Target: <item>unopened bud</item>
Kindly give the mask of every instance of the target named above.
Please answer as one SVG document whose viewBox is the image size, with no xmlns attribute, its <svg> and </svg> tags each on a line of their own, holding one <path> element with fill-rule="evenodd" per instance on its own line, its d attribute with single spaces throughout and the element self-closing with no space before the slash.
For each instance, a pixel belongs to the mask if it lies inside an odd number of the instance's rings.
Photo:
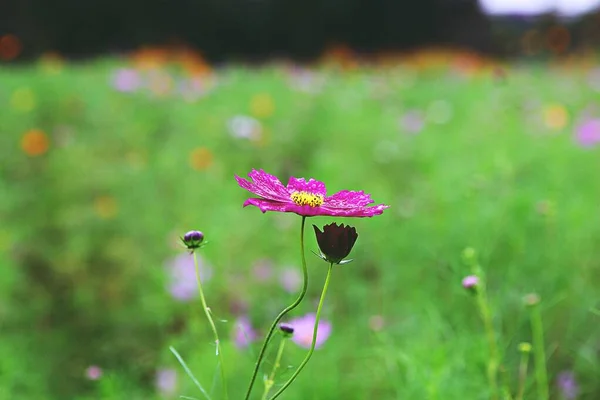
<svg viewBox="0 0 600 400">
<path fill-rule="evenodd" d="M 193 251 L 194 250 L 200 247 L 204 239 L 204 235 L 202 232 L 198 231 L 188 231 L 181 239 L 183 243 L 188 249 Z"/>
</svg>

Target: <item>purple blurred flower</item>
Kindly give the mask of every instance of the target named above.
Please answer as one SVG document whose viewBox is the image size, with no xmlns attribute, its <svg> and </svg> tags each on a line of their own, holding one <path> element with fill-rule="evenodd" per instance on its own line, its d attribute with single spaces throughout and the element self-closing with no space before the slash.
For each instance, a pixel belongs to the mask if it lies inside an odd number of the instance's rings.
<svg viewBox="0 0 600 400">
<path fill-rule="evenodd" d="M 113 75 L 112 81 L 112 85 L 117 91 L 126 93 L 130 93 L 135 91 L 141 87 L 142 80 L 139 74 L 135 69 L 125 68 L 121 68 L 116 71 Z"/>
<path fill-rule="evenodd" d="M 294 329 L 292 340 L 298 345 L 305 348 L 310 348 L 313 338 L 314 326 L 316 319 L 316 315 L 313 313 L 309 313 L 304 316 L 293 319 L 287 323 Z M 331 334 L 332 327 L 330 322 L 320 319 L 318 326 L 315 348 L 321 347 Z"/>
<path fill-rule="evenodd" d="M 582 146 L 586 147 L 590 147 L 600 143 L 600 118 L 585 118 L 576 128 L 576 139 L 578 143 Z"/>
<path fill-rule="evenodd" d="M 252 341 L 256 340 L 257 335 L 252 325 L 248 316 L 239 316 L 235 323 L 235 331 L 234 342 L 238 348 L 243 348 L 248 346 Z"/>
<path fill-rule="evenodd" d="M 173 395 L 177 388 L 177 374 L 175 370 L 171 369 L 159 369 L 156 374 L 155 382 L 157 390 L 162 394 L 168 396 Z"/>
<path fill-rule="evenodd" d="M 100 379 L 103 373 L 102 369 L 96 365 L 92 365 L 87 368 L 85 372 L 86 377 L 90 380 L 95 380 L 93 381 Z"/>
<path fill-rule="evenodd" d="M 182 253 L 167 263 L 167 269 L 170 276 L 168 288 L 170 293 L 176 300 L 183 301 L 187 301 L 193 299 L 198 295 L 198 291 L 193 255 L 186 253 Z M 203 283 L 209 280 L 212 275 L 212 271 L 199 254 L 197 256 L 200 278 Z"/>
<path fill-rule="evenodd" d="M 298 269 L 291 267 L 287 267 L 281 271 L 279 279 L 281 285 L 287 292 L 292 293 L 298 291 L 302 282 L 302 276 Z"/>
<path fill-rule="evenodd" d="M 422 112 L 415 110 L 410 110 L 401 118 L 400 123 L 400 129 L 409 133 L 414 134 L 419 133 L 423 129 L 425 124 L 425 120 Z"/>
<path fill-rule="evenodd" d="M 563 397 L 568 400 L 572 400 L 576 398 L 579 392 L 579 387 L 576 380 L 574 373 L 571 371 L 564 371 L 558 374 L 556 382 L 559 389 Z"/>
</svg>

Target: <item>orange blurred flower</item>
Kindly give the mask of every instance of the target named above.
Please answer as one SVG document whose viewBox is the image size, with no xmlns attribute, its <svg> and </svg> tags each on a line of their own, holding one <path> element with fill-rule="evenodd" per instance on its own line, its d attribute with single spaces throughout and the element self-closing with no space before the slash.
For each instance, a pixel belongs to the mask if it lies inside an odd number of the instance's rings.
<svg viewBox="0 0 600 400">
<path fill-rule="evenodd" d="M 252 97 L 250 104 L 250 109 L 252 115 L 258 118 L 266 118 L 270 116 L 274 113 L 275 107 L 274 101 L 271 96 L 267 93 L 261 93 Z"/>
<path fill-rule="evenodd" d="M 331 47 L 326 50 L 323 56 L 324 63 L 332 63 L 337 64 L 343 69 L 347 70 L 351 70 L 356 69 L 359 65 L 358 58 L 350 47 L 342 44 L 338 44 Z"/>
<path fill-rule="evenodd" d="M 213 156 L 212 152 L 208 149 L 204 147 L 198 147 L 193 150 L 190 154 L 189 159 L 190 166 L 195 170 L 204 170 L 208 168 L 212 164 L 213 160 Z"/>
<path fill-rule="evenodd" d="M 557 104 L 552 104 L 544 108 L 543 112 L 543 116 L 544 122 L 548 128 L 558 130 L 564 128 L 568 122 L 569 116 L 567 111 L 563 105 Z"/>
<path fill-rule="evenodd" d="M 116 200 L 110 196 L 106 195 L 102 196 L 96 198 L 93 205 L 95 213 L 102 219 L 110 219 L 116 216 L 118 212 L 118 206 Z"/>
<path fill-rule="evenodd" d="M 211 73 L 211 68 L 209 64 L 205 61 L 201 54 L 192 50 L 188 49 L 181 49 L 175 52 L 174 57 L 175 61 L 179 63 L 183 69 L 191 76 L 198 77 L 205 76 Z"/>
<path fill-rule="evenodd" d="M 139 50 L 132 54 L 131 58 L 136 68 L 142 70 L 155 69 L 160 67 L 164 65 L 168 60 L 168 51 L 164 49 L 147 47 Z"/>
<path fill-rule="evenodd" d="M 8 61 L 16 58 L 21 53 L 22 49 L 22 44 L 18 37 L 14 35 L 8 34 L 6 35 L 0 36 L 0 59 Z"/>
<path fill-rule="evenodd" d="M 21 147 L 24 152 L 28 155 L 33 157 L 41 155 L 47 152 L 49 147 L 49 140 L 46 134 L 42 131 L 38 129 L 31 129 L 22 136 L 21 143 Z"/>
</svg>

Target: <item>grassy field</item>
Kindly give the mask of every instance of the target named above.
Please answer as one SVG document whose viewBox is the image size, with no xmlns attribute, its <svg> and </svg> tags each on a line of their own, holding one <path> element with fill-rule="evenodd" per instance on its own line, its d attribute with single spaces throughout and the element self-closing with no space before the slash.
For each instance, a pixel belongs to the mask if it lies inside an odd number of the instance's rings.
<svg viewBox="0 0 600 400">
<path fill-rule="evenodd" d="M 354 225 L 360 235 L 348 265 L 336 267 L 322 314 L 332 332 L 282 399 L 429 399 L 454 400 L 494 398 L 487 373 L 490 360 L 489 338 L 479 308 L 486 303 L 497 346 L 501 399 L 516 398 L 522 384 L 525 399 L 546 399 L 539 380 L 544 364 L 530 355 L 528 371 L 519 378 L 520 342 L 544 348 L 551 399 L 600 399 L 600 309 L 600 179 L 600 89 L 597 70 L 582 66 L 464 64 L 430 56 L 431 60 L 374 67 L 326 63 L 309 69 L 280 64 L 261 67 L 229 66 L 213 69 L 197 62 L 161 63 L 112 59 L 73 65 L 51 57 L 31 65 L 0 68 L 0 399 L 117 399 L 204 398 L 168 349 L 176 348 L 214 400 L 222 398 L 213 339 L 195 291 L 193 272 L 177 237 L 191 229 L 203 230 L 209 243 L 200 251 L 205 293 L 220 332 L 231 399 L 243 398 L 261 339 L 275 315 L 294 299 L 299 289 L 300 259 L 298 239 L 301 218 L 295 214 L 265 213 L 241 205 L 250 195 L 233 178 L 261 168 L 287 182 L 290 176 L 324 180 L 330 194 L 343 189 L 363 190 L 391 208 L 374 218 L 308 218 L 306 242 L 310 282 L 307 298 L 290 318 L 314 312 L 328 266 L 309 252 L 318 249 L 311 226 L 337 221 Z M 286 347 L 275 385 L 283 383 L 307 351 L 292 341 Z M 486 285 L 487 302 L 462 287 L 461 280 L 475 270 Z M 263 375 L 270 373 L 279 338 L 271 348 L 252 398 L 260 398 Z M 543 344 L 532 336 L 530 312 L 543 318 Z M 528 308 L 523 299 L 534 292 L 542 301 Z M 247 326 L 241 339 L 237 321 Z"/>
</svg>

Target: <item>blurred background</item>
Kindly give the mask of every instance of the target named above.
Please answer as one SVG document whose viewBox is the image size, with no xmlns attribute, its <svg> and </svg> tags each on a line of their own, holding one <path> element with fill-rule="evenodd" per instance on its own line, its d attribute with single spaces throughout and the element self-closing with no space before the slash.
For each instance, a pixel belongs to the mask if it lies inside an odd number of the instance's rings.
<svg viewBox="0 0 600 400">
<path fill-rule="evenodd" d="M 177 241 L 187 230 L 202 229 L 210 243 L 199 253 L 200 274 L 222 338 L 232 398 L 242 398 L 264 332 L 280 309 L 293 300 L 302 283 L 298 245 L 300 216 L 241 208 L 249 195 L 233 179 L 261 167 L 286 183 L 290 176 L 324 180 L 330 194 L 343 189 L 367 191 L 376 202 L 391 205 L 380 217 L 336 220 L 356 226 L 360 236 L 351 256 L 356 261 L 335 270 L 324 311 L 323 342 L 301 376 L 282 399 L 489 399 L 486 338 L 473 296 L 460 285 L 472 265 L 463 258 L 465 249 L 472 249 L 485 275 L 502 361 L 501 380 L 515 397 L 519 383 L 519 343 L 532 341 L 528 312 L 522 298 L 532 292 L 540 296 L 551 399 L 600 399 L 599 327 L 600 243 L 600 104 L 600 0 L 424 0 L 409 2 L 382 0 L 309 0 L 299 3 L 264 0 L 125 1 L 19 0 L 0 4 L 0 399 L 138 399 L 203 398 L 169 350 L 174 345 L 203 385 L 219 399 L 215 349 L 197 294 L 193 260 Z M 317 249 L 310 224 L 323 225 L 335 219 L 315 216 L 306 227 L 310 283 L 307 299 L 289 318 L 300 318 L 314 312 L 327 266 L 309 252 Z M 283 382 L 306 353 L 306 334 L 300 331 L 286 350 L 277 381 Z M 534 398 L 538 390 L 531 371 L 525 375 L 525 398 Z M 262 391 L 262 376 L 273 368 L 273 348 L 256 385 L 256 399 Z"/>
</svg>

